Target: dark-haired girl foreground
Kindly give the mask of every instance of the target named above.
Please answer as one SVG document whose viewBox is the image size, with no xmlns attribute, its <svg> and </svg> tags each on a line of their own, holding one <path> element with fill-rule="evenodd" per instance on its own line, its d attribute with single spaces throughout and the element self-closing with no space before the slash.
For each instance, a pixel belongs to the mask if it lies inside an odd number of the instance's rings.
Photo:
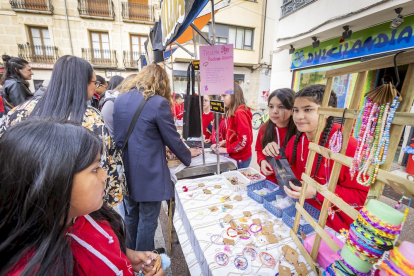
<svg viewBox="0 0 414 276">
<path fill-rule="evenodd" d="M 154 275 L 150 261 L 158 255 L 150 252 L 137 252 L 125 248 L 125 227 L 121 217 L 103 202 L 107 174 L 100 166 L 100 153 L 102 149 L 102 141 L 82 127 L 66 122 L 27 120 L 8 129 L 0 139 L 0 256 L 0 275 L 133 275 L 141 269 L 144 263 L 149 264 L 146 268 L 147 275 Z M 162 268 L 157 275 L 164 275 Z"/>
<path fill-rule="evenodd" d="M 124 169 L 120 154 L 116 151 L 114 141 L 109 134 L 106 128 L 101 115 L 97 110 L 87 105 L 87 100 L 93 96 L 96 90 L 97 81 L 95 73 L 92 67 L 86 60 L 74 56 L 66 55 L 58 59 L 54 66 L 51 79 L 47 90 L 43 97 L 35 97 L 18 106 L 9 112 L 0 126 L 0 137 L 6 129 L 11 126 L 25 120 L 30 117 L 44 118 L 63 119 L 80 124 L 100 137 L 104 146 L 101 159 L 101 164 L 108 174 L 106 193 L 106 203 L 112 207 L 120 203 L 123 198 L 123 185 L 125 184 Z"/>
<path fill-rule="evenodd" d="M 273 91 L 268 97 L 269 121 L 260 128 L 256 142 L 255 148 L 257 155 L 257 161 L 260 167 L 261 171 L 266 177 L 266 179 L 274 183 L 277 183 L 274 170 L 267 160 L 265 155 L 270 155 L 280 148 L 285 148 L 291 137 L 295 135 L 296 131 L 296 127 L 293 121 L 292 115 L 292 111 L 295 98 L 295 93 L 292 89 L 284 88 Z"/>
<path fill-rule="evenodd" d="M 318 122 L 319 116 L 317 110 L 321 105 L 325 89 L 325 85 L 310 85 L 297 92 L 293 110 L 293 119 L 297 127 L 298 131 L 295 137 L 292 137 L 286 147 L 285 151 L 294 173 L 297 178 L 301 181 L 301 175 L 305 172 L 307 161 L 309 154 L 309 143 L 313 141 L 318 127 Z M 362 186 L 357 183 L 356 178 L 351 179 L 348 167 L 342 165 L 335 193 L 346 202 L 353 206 L 363 206 L 366 198 L 369 187 Z M 320 184 L 324 186 L 328 184 L 333 165 L 333 161 L 317 154 L 311 173 L 311 177 Z M 343 212 L 339 210 L 327 218 L 327 225 L 337 231 L 343 228 L 348 229 L 353 220 Z M 329 142 L 334 133 L 340 128 L 340 124 L 333 124 L 333 117 L 328 117 L 326 121 L 323 133 L 318 144 L 323 146 L 329 149 Z M 309 184 L 306 193 L 306 201 L 316 208 L 320 210 L 323 203 L 324 197 L 320 194 L 312 187 Z M 291 189 L 285 187 L 285 191 L 290 197 L 298 199 L 301 192 L 302 187 L 297 187 L 290 183 Z M 351 136 L 346 151 L 346 156 L 353 157 L 357 146 L 357 140 Z M 333 91 L 330 97 L 328 106 L 333 107 L 337 107 L 337 99 L 336 95 Z"/>
</svg>

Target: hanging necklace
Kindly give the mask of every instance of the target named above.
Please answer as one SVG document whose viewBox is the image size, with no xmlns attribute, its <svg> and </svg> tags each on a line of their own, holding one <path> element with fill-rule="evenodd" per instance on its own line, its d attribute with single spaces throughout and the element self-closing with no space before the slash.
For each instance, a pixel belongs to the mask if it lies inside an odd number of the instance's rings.
<svg viewBox="0 0 414 276">
<path fill-rule="evenodd" d="M 343 136 L 342 135 L 342 129 L 344 121 L 345 111 L 346 113 L 347 108 L 345 108 L 343 114 L 340 127 L 332 136 L 329 142 L 329 148 L 330 148 L 332 152 L 337 153 L 341 151 L 342 147 L 342 140 Z"/>
</svg>

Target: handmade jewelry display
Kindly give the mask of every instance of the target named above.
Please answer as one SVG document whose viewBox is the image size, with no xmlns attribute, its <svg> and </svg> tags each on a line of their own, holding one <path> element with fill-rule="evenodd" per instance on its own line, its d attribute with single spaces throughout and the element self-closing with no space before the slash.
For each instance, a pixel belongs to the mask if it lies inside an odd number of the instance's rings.
<svg viewBox="0 0 414 276">
<path fill-rule="evenodd" d="M 358 144 L 350 170 L 351 177 L 357 177 L 357 182 L 362 185 L 369 186 L 376 181 L 376 179 L 380 165 L 384 164 L 387 157 L 390 135 L 390 128 L 396 112 L 402 99 L 399 93 L 391 83 L 381 86 L 367 93 L 356 124 L 355 133 L 358 133 Z"/>
<path fill-rule="evenodd" d="M 251 261 L 255 261 L 257 257 L 257 252 L 254 248 L 250 247 L 245 247 L 242 252 L 243 256 L 247 257 L 245 258 L 250 257 L 251 259 Z"/>
<path fill-rule="evenodd" d="M 259 258 L 263 265 L 267 266 L 268 267 L 274 267 L 276 265 L 276 261 L 274 257 L 268 253 L 264 252 L 262 252 L 259 254 Z"/>
<path fill-rule="evenodd" d="M 399 275 L 408 276 L 414 275 L 414 244 L 405 240 L 399 247 L 394 249 L 390 251 L 389 258 L 388 260 L 384 260 L 380 265 L 380 270 L 378 274 L 382 276 L 390 275 L 395 276 Z"/>
<path fill-rule="evenodd" d="M 407 216 L 408 208 L 404 214 L 377 200 L 370 200 L 367 206 L 361 209 L 358 218 L 351 225 L 349 231 L 341 230 L 346 238 L 346 243 L 341 252 L 342 260 L 335 261 L 327 269 L 327 275 L 350 275 L 369 276 L 372 267 L 383 255 L 387 251 L 393 248 L 393 244 L 401 230 L 402 224 Z"/>
<path fill-rule="evenodd" d="M 247 178 L 252 181 L 258 181 L 262 179 L 263 179 L 261 175 L 257 173 L 247 172 L 241 172 L 241 174 Z"/>
<path fill-rule="evenodd" d="M 343 114 L 341 122 L 341 126 L 332 136 L 329 142 L 329 147 L 333 153 L 338 153 L 341 151 L 342 147 L 342 137 L 343 139 L 342 133 L 342 129 L 344 121 L 345 115 L 347 108 L 345 108 Z"/>
</svg>

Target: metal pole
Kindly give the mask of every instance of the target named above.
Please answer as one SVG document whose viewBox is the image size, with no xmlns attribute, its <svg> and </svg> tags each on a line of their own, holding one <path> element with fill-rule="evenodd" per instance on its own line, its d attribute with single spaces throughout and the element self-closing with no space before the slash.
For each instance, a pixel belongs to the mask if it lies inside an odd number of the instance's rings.
<svg viewBox="0 0 414 276">
<path fill-rule="evenodd" d="M 71 55 L 73 55 L 73 49 L 71 35 L 69 23 L 68 17 L 67 6 L 66 0 L 64 0 L 65 12 L 66 23 L 68 32 L 69 39 L 70 45 Z"/>
<path fill-rule="evenodd" d="M 201 99 L 200 80 L 200 73 L 201 72 L 197 71 L 198 92 L 198 96 L 200 112 L 201 131 L 201 137 L 202 153 L 203 165 L 205 165 L 205 156 L 204 143 L 203 126 L 202 113 L 203 111 Z M 192 29 L 193 35 L 193 40 L 195 57 L 196 61 L 198 58 L 198 53 L 196 40 L 194 28 Z"/>
<path fill-rule="evenodd" d="M 170 51 L 171 67 L 171 72 L 172 88 L 173 94 L 175 94 L 174 79 L 173 62 L 173 58 L 171 46 L 170 44 Z M 173 108 L 174 122 L 176 122 L 177 118 L 176 111 L 174 103 L 174 100 L 176 99 L 172 99 L 173 103 Z"/>
<path fill-rule="evenodd" d="M 216 142 L 217 148 L 216 146 L 217 164 L 217 175 L 221 174 L 220 173 L 220 162 L 219 143 L 219 130 L 220 118 L 220 114 L 216 112 L 215 117 L 216 137 Z M 211 0 L 211 10 L 212 30 L 212 37 L 213 37 L 212 41 L 212 45 L 215 45 L 216 41 L 215 24 L 215 19 L 214 4 L 214 0 Z M 219 99 L 219 95 L 215 98 L 218 100 Z"/>
</svg>

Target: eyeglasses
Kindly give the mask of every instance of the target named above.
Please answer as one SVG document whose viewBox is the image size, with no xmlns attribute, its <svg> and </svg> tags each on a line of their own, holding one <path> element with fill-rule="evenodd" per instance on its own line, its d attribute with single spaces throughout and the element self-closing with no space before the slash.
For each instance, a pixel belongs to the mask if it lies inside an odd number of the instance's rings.
<svg viewBox="0 0 414 276">
<path fill-rule="evenodd" d="M 100 81 L 90 81 L 95 83 L 95 87 L 98 88 L 102 85 Z"/>
</svg>

